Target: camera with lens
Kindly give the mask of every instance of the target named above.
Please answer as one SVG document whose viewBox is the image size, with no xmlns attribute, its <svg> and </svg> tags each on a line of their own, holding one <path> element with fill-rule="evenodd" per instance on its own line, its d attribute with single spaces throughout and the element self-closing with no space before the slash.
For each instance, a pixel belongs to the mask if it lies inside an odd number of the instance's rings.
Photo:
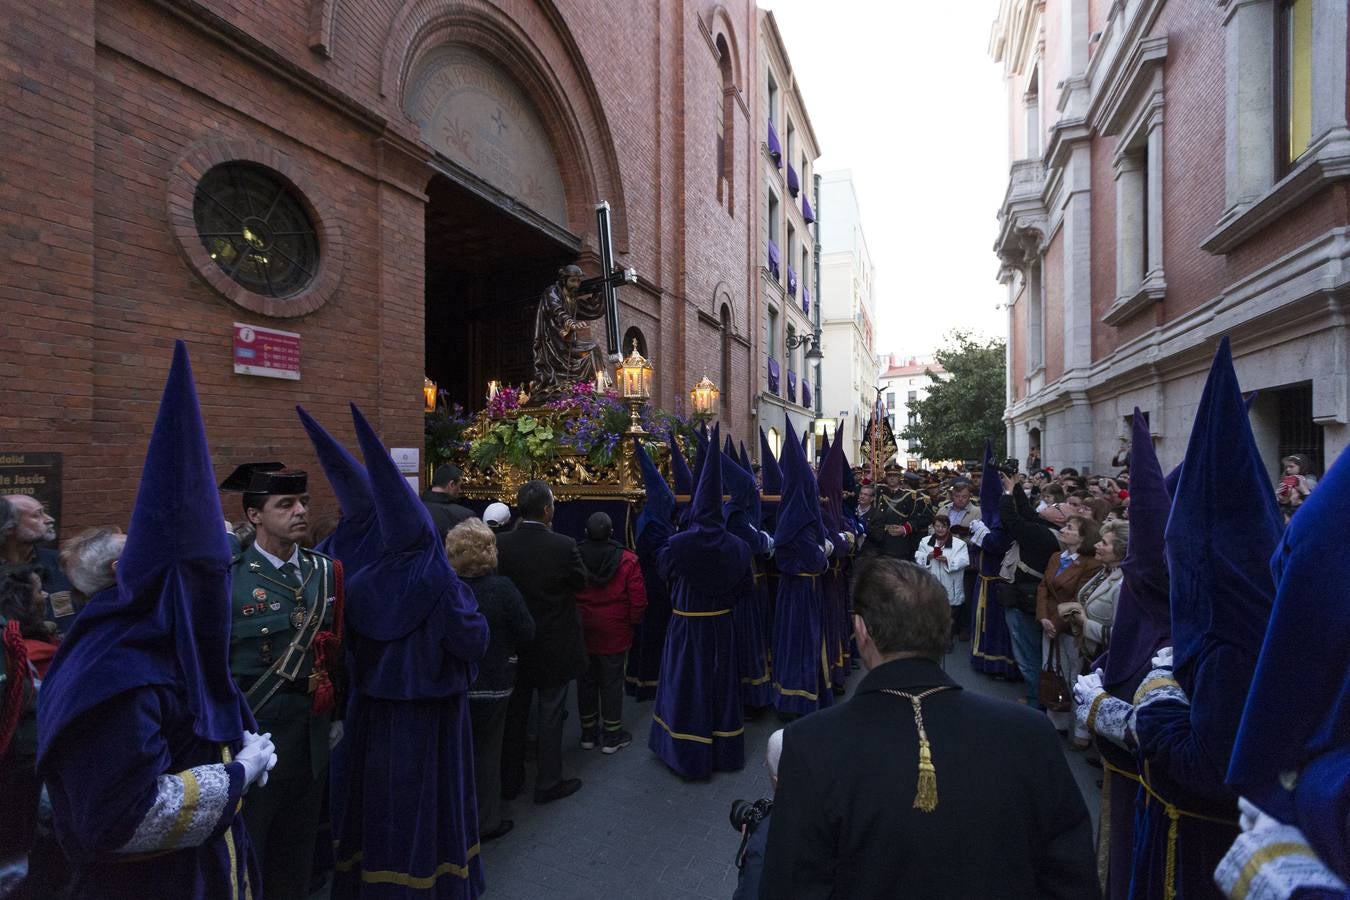
<svg viewBox="0 0 1350 900">
<path fill-rule="evenodd" d="M 1010 477 L 1014 477 L 1020 472 L 1020 461 L 1014 458 L 1009 458 L 998 464 L 998 469 L 1001 473 Z"/>
<path fill-rule="evenodd" d="M 736 856 L 737 869 L 743 867 L 746 848 L 750 837 L 772 810 L 773 801 L 767 797 L 752 801 L 737 799 L 732 801 L 729 819 L 731 826 L 742 834 L 742 840 Z"/>
</svg>

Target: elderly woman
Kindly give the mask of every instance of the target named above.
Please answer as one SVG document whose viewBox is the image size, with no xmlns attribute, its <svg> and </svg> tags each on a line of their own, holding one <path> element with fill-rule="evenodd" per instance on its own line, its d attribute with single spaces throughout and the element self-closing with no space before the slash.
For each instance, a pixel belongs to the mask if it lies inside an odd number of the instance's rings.
<svg viewBox="0 0 1350 900">
<path fill-rule="evenodd" d="M 534 638 L 535 625 L 521 594 L 510 579 L 496 574 L 497 558 L 496 534 L 481 519 L 469 518 L 447 532 L 445 547 L 450 563 L 461 580 L 470 587 L 489 626 L 490 641 L 487 653 L 479 663 L 477 678 L 469 688 L 470 714 L 473 730 L 475 777 L 478 802 L 480 840 L 486 842 L 503 836 L 514 828 L 514 821 L 501 819 L 501 752 L 508 700 L 514 688 L 518 646 Z"/>
<path fill-rule="evenodd" d="M 1058 610 L 1060 616 L 1066 623 L 1076 645 L 1075 670 L 1080 672 L 1107 649 L 1123 576 L 1120 565 L 1128 550 L 1129 528 L 1128 521 L 1109 521 L 1102 527 L 1099 540 L 1095 546 L 1095 558 L 1102 567 L 1081 586 L 1075 600 L 1060 604 Z M 1075 723 L 1074 740 L 1078 743 L 1090 741 L 1090 734 Z"/>
</svg>

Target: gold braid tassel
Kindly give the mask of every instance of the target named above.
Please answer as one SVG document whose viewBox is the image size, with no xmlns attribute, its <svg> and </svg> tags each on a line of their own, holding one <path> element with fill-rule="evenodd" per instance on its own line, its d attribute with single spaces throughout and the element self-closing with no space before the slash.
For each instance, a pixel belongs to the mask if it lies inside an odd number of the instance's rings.
<svg viewBox="0 0 1350 900">
<path fill-rule="evenodd" d="M 918 695 L 887 689 L 882 690 L 908 699 L 913 707 L 915 723 L 919 739 L 919 754 L 917 787 L 913 807 L 925 813 L 931 813 L 937 808 L 938 802 L 936 770 L 932 760 L 931 747 L 924 725 L 921 706 L 921 699 L 951 687 L 944 686 L 928 690 Z"/>
<path fill-rule="evenodd" d="M 926 739 L 922 737 L 921 730 L 921 738 L 917 792 L 912 807 L 931 814 L 936 809 L 938 802 L 936 773 L 931 758 L 930 748 Z"/>
</svg>

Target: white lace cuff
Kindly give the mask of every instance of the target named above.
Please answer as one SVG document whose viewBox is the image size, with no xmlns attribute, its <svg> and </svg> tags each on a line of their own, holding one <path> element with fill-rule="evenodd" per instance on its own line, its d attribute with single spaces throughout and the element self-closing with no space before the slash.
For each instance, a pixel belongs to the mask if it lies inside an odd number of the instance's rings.
<svg viewBox="0 0 1350 900">
<path fill-rule="evenodd" d="M 115 852 L 138 853 L 186 848 L 200 845 L 214 832 L 227 807 L 230 795 L 230 778 L 224 763 L 197 767 L 172 775 L 162 775 L 157 780 L 157 793 L 154 801 L 129 841 Z"/>
<path fill-rule="evenodd" d="M 1322 889 L 1335 892 L 1345 892 L 1346 885 L 1319 860 L 1299 830 L 1288 826 L 1241 833 L 1214 872 L 1215 883 L 1231 898 L 1249 900 L 1285 900 L 1301 889 Z"/>
<path fill-rule="evenodd" d="M 1136 691 L 1134 697 L 1134 706 L 1139 707 L 1163 700 L 1176 700 L 1189 706 L 1189 699 L 1175 679 L 1172 668 L 1158 668 L 1149 672 Z"/>
<path fill-rule="evenodd" d="M 1115 697 L 1104 694 L 1104 698 L 1096 709 L 1096 716 L 1089 718 L 1089 729 L 1104 738 L 1128 750 L 1134 749 L 1127 732 L 1134 709 L 1131 705 Z"/>
</svg>

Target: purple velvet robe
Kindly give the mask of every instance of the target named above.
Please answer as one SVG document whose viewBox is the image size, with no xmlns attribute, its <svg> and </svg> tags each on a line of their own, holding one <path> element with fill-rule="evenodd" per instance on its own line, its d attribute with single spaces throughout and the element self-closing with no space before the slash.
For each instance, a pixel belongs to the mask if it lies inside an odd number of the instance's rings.
<svg viewBox="0 0 1350 900">
<path fill-rule="evenodd" d="M 55 735 L 45 751 L 41 770 L 51 798 L 58 839 L 75 869 L 74 897 L 80 900 L 142 900 L 164 897 L 186 900 L 260 897 L 261 875 L 240 813 L 245 771 L 238 762 L 225 763 L 242 744 L 228 746 L 203 740 L 194 733 L 194 720 L 179 689 L 170 685 L 151 685 L 124 691 L 88 710 Z M 185 790 L 177 813 L 157 827 L 152 813 L 162 789 L 161 776 L 173 776 L 201 766 L 221 767 L 224 779 L 193 778 L 193 787 Z M 118 854 L 140 829 L 143 834 L 163 832 L 160 848 Z M 194 847 L 181 845 L 202 838 Z"/>
</svg>

